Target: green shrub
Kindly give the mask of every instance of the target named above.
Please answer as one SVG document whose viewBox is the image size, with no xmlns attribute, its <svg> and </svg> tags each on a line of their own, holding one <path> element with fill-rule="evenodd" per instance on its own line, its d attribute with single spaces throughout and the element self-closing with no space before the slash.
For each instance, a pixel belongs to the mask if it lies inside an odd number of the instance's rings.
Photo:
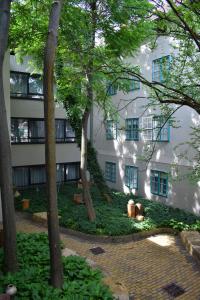
<svg viewBox="0 0 200 300">
<path fill-rule="evenodd" d="M 136 198 L 134 195 L 128 196 L 121 192 L 113 191 L 112 194 L 113 203 L 108 203 L 102 198 L 100 193 L 94 185 L 91 189 L 92 198 L 94 203 L 96 214 L 96 218 L 95 222 L 89 222 L 86 208 L 84 204 L 78 205 L 73 202 L 73 197 L 74 193 L 80 192 L 74 183 L 61 185 L 58 190 L 58 199 L 59 213 L 61 217 L 60 224 L 65 227 L 91 234 L 104 235 L 110 235 L 114 236 L 121 235 L 125 235 L 140 231 L 149 230 L 161 227 L 169 227 L 178 230 L 200 230 L 200 218 L 188 212 L 153 201 L 141 198 Z M 22 197 L 31 199 L 29 212 L 37 212 L 46 210 L 46 199 L 45 190 L 44 187 L 37 190 L 31 189 L 23 191 Z M 145 220 L 142 222 L 127 217 L 127 203 L 130 198 L 132 198 L 137 202 L 141 202 L 144 208 Z M 16 207 L 19 208 L 19 198 L 16 201 Z"/>
<path fill-rule="evenodd" d="M 27 300 L 37 300 L 41 299 L 52 300 L 68 299 L 81 300 L 101 300 L 110 300 L 114 298 L 106 286 L 102 284 L 102 275 L 100 271 L 90 268 L 83 258 L 77 256 L 63 257 L 64 279 L 63 289 L 55 289 L 48 284 L 49 280 L 49 273 L 50 269 L 49 264 L 49 257 L 48 238 L 46 234 L 23 234 L 21 233 L 17 235 L 17 249 L 19 265 L 19 271 L 14 274 L 10 274 L 0 277 L 0 292 L 2 294 L 8 284 L 14 284 L 17 288 L 17 295 L 14 299 Z M 1 248 L 0 255 L 0 263 L 2 268 L 3 253 Z"/>
</svg>

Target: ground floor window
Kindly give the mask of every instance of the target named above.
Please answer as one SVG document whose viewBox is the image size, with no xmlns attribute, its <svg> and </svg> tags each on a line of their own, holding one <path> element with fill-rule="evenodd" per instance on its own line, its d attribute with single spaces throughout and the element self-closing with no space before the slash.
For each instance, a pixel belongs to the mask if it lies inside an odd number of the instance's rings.
<svg viewBox="0 0 200 300">
<path fill-rule="evenodd" d="M 138 187 L 138 168 L 133 166 L 127 166 L 129 165 L 125 166 L 125 185 L 131 189 L 137 189 Z"/>
<path fill-rule="evenodd" d="M 32 166 L 14 167 L 13 170 L 13 185 L 17 187 L 24 187 L 33 185 L 42 184 L 46 183 L 46 175 L 45 166 L 43 165 L 39 165 L 37 166 Z M 62 182 L 70 181 L 75 180 L 73 181 L 80 179 L 80 163 L 78 162 L 74 162 L 70 163 L 61 163 L 56 165 L 57 177 L 57 183 Z"/>
<path fill-rule="evenodd" d="M 151 173 L 151 193 L 158 195 L 167 197 L 168 189 L 168 174 L 164 172 L 152 170 Z"/>
<path fill-rule="evenodd" d="M 111 162 L 106 162 L 105 165 L 105 178 L 107 181 L 114 182 L 115 184 L 116 180 L 116 164 Z"/>
</svg>

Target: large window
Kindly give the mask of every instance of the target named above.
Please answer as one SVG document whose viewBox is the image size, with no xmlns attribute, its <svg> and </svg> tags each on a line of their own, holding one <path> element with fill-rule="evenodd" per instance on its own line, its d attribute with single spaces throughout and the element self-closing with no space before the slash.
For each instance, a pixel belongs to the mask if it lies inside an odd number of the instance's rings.
<svg viewBox="0 0 200 300">
<path fill-rule="evenodd" d="M 137 118 L 133 118 L 129 119 L 126 119 L 125 122 L 126 138 L 126 140 L 133 140 L 138 141 L 139 139 L 139 119 Z"/>
<path fill-rule="evenodd" d="M 114 83 L 112 84 L 108 84 L 107 87 L 107 94 L 110 96 L 116 95 L 117 93 L 117 89 L 118 89 L 116 84 Z"/>
<path fill-rule="evenodd" d="M 153 60 L 152 65 L 152 80 L 158 82 L 162 82 L 166 81 L 168 76 L 169 76 L 170 67 L 170 63 L 171 57 L 168 55 L 155 60 Z"/>
<path fill-rule="evenodd" d="M 13 182 L 14 186 L 19 187 L 26 187 L 26 186 L 42 184 L 46 183 L 46 176 L 45 167 L 44 165 L 41 165 L 37 166 L 32 166 L 14 167 L 13 170 Z M 57 172 L 57 183 L 59 183 L 69 181 L 75 181 L 79 179 L 80 179 L 80 165 L 79 161 L 74 163 L 65 163 L 57 164 L 56 168 Z"/>
<path fill-rule="evenodd" d="M 129 91 L 133 91 L 141 89 L 140 88 L 140 81 L 136 78 L 132 77 L 134 78 L 131 78 L 129 82 L 130 82 L 129 85 L 130 83 L 129 87 Z"/>
<path fill-rule="evenodd" d="M 11 96 L 13 97 L 30 98 L 34 98 L 39 99 L 43 98 L 43 84 L 42 80 L 41 75 L 37 74 L 32 74 L 32 75 L 28 73 L 18 72 L 11 71 L 10 76 L 10 86 Z"/>
<path fill-rule="evenodd" d="M 167 197 L 168 189 L 168 174 L 164 172 L 152 170 L 151 173 L 151 193 L 157 195 Z"/>
<path fill-rule="evenodd" d="M 131 189 L 137 189 L 138 187 L 138 168 L 133 166 L 125 166 L 125 185 Z"/>
<path fill-rule="evenodd" d="M 117 122 L 115 122 L 112 120 L 107 120 L 106 123 L 106 139 L 109 140 L 113 140 L 117 139 Z"/>
<path fill-rule="evenodd" d="M 11 121 L 11 142 L 14 143 L 44 143 L 45 141 L 45 124 L 44 119 L 30 119 L 16 118 L 12 118 Z M 57 119 L 55 120 L 56 132 L 56 142 L 58 143 L 75 142 L 75 134 L 70 125 L 68 121 L 64 119 Z"/>
<path fill-rule="evenodd" d="M 116 164 L 111 162 L 106 162 L 105 165 L 105 179 L 108 181 L 115 183 L 116 181 Z"/>
<path fill-rule="evenodd" d="M 152 121 L 153 121 L 152 125 L 153 135 L 153 141 L 169 141 L 170 137 L 170 128 L 168 120 L 166 123 L 165 119 L 161 116 L 154 116 Z"/>
<path fill-rule="evenodd" d="M 143 117 L 142 122 L 142 133 L 144 140 L 163 142 L 169 142 L 170 140 L 170 129 L 169 122 L 165 120 L 166 119 L 162 116 L 151 116 L 149 117 Z"/>
</svg>

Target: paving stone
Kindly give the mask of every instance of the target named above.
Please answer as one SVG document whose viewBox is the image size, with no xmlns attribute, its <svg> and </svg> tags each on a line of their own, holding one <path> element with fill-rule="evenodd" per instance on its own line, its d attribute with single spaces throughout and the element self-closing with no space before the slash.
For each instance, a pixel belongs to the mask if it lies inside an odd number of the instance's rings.
<svg viewBox="0 0 200 300">
<path fill-rule="evenodd" d="M 200 268 L 192 257 L 188 260 L 189 254 L 184 250 L 179 237 L 170 235 L 158 235 L 153 239 L 145 239 L 138 241 L 133 241 L 124 244 L 108 243 L 99 243 L 99 241 L 97 246 L 94 242 L 80 240 L 69 235 L 61 234 L 62 241 L 66 248 L 92 261 L 106 273 L 109 274 L 110 282 L 107 282 L 116 295 L 134 295 L 134 300 L 145 300 L 149 299 L 158 300 L 170 300 L 169 295 L 161 289 L 174 281 L 185 290 L 184 294 L 176 298 L 180 300 L 193 300 L 200 299 Z M 48 229 L 41 224 L 39 225 L 22 217 L 22 214 L 17 220 L 17 230 L 24 232 L 44 232 Z M 99 246 L 105 250 L 105 253 L 96 256 L 91 253 L 90 249 Z M 116 292 L 115 288 L 121 288 Z M 193 239 L 197 238 L 193 234 Z"/>
</svg>

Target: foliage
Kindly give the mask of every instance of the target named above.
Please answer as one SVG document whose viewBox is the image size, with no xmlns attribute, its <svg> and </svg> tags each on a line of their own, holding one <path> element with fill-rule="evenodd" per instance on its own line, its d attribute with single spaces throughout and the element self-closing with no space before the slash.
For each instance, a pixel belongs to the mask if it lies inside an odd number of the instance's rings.
<svg viewBox="0 0 200 300">
<path fill-rule="evenodd" d="M 87 213 L 84 205 L 78 205 L 73 202 L 73 197 L 74 193 L 80 193 L 75 184 L 67 184 L 60 187 L 58 193 L 58 201 L 59 213 L 61 217 L 60 224 L 65 227 L 92 234 L 103 235 L 124 235 L 146 230 L 162 227 L 168 227 L 180 230 L 200 230 L 200 218 L 191 213 L 156 202 L 140 198 L 136 198 L 132 195 L 128 196 L 123 193 L 112 191 L 112 197 L 113 201 L 110 203 L 105 202 L 97 188 L 94 185 L 91 190 L 97 217 L 95 222 L 89 222 L 87 218 Z M 22 194 L 22 197 L 31 199 L 29 212 L 37 212 L 46 210 L 45 190 L 42 187 L 38 192 L 34 189 L 25 190 Z M 142 222 L 127 217 L 127 203 L 130 197 L 135 199 L 136 202 L 140 202 L 144 207 L 145 220 Z M 21 205 L 19 200 L 16 200 L 16 205 L 19 209 Z"/>
<path fill-rule="evenodd" d="M 77 300 L 81 299 L 102 300 L 106 299 L 109 300 L 113 299 L 111 293 L 106 286 L 101 283 L 102 275 L 99 270 L 93 269 L 89 267 L 83 258 L 77 256 L 63 257 L 64 277 L 64 282 L 63 289 L 55 289 L 48 284 L 49 264 L 49 256 L 48 239 L 47 235 L 43 233 L 37 234 L 28 234 L 20 233 L 17 237 L 17 250 L 19 261 L 19 271 L 14 274 L 10 274 L 0 277 L 0 293 L 2 293 L 7 285 L 13 283 L 17 288 L 17 295 L 14 299 L 27 300 L 37 300 L 41 299 L 43 300 L 72 299 Z M 0 264 L 2 264 L 3 252 L 0 247 Z"/>
</svg>

